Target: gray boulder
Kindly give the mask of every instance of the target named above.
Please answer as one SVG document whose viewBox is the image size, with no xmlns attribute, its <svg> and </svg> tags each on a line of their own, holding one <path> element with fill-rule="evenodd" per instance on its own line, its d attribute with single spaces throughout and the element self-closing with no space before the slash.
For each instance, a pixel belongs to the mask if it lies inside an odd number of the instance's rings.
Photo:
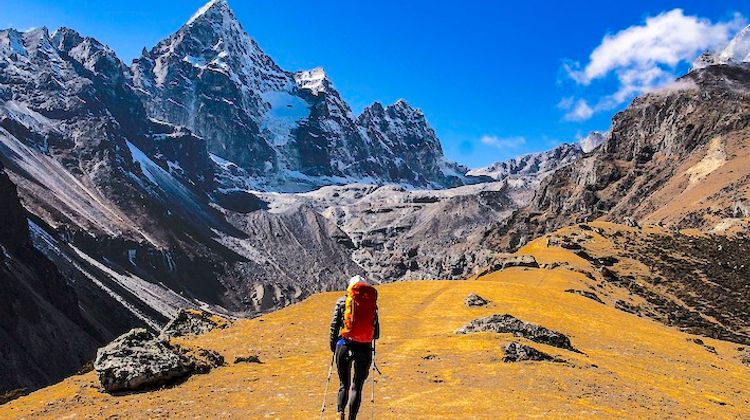
<svg viewBox="0 0 750 420">
<path fill-rule="evenodd" d="M 541 326 L 522 321 L 508 314 L 502 315 L 492 315 L 487 317 L 474 320 L 456 332 L 459 334 L 465 334 L 481 332 L 510 333 L 540 343 L 580 353 L 581 352 L 572 346 L 569 338 L 563 334 L 553 331 Z"/>
<path fill-rule="evenodd" d="M 518 342 L 511 342 L 505 347 L 504 352 L 503 362 L 507 363 L 525 361 L 551 361 L 556 360 L 554 357 L 546 353 L 540 351 L 530 346 L 522 344 Z"/>
<path fill-rule="evenodd" d="M 136 328 L 122 335 L 109 344 L 98 351 L 94 366 L 103 389 L 108 392 L 131 391 L 157 387 L 188 376 L 193 370 L 189 359 L 173 351 L 166 342 L 161 341 L 152 333 L 146 329 Z"/>
</svg>

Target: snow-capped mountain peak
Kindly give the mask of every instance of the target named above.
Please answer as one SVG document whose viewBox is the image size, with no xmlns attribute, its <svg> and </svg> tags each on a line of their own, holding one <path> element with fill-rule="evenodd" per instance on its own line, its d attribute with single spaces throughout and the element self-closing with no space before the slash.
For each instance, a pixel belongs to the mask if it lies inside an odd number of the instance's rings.
<svg viewBox="0 0 750 420">
<path fill-rule="evenodd" d="M 211 19 L 214 17 L 211 15 L 217 15 L 223 18 L 226 17 L 233 17 L 233 15 L 227 4 L 226 0 L 210 0 L 195 13 L 186 23 L 186 25 L 190 25 L 194 22 L 200 18 L 206 18 Z"/>
<path fill-rule="evenodd" d="M 155 62 L 151 71 L 154 75 L 157 85 L 161 86 L 168 80 L 173 80 L 169 73 L 187 64 L 193 67 L 193 72 L 200 76 L 211 77 L 210 73 L 219 73 L 229 77 L 232 81 L 245 89 L 257 92 L 287 89 L 293 81 L 289 74 L 280 69 L 272 59 L 263 52 L 257 44 L 244 30 L 225 0 L 213 0 L 206 5 L 173 35 L 159 43 L 145 58 L 153 58 Z"/>
<path fill-rule="evenodd" d="M 132 66 L 133 84 L 143 97 L 150 118 L 187 128 L 204 138 L 211 154 L 239 166 L 250 175 L 267 180 L 271 189 L 280 184 L 286 189 L 292 177 L 312 186 L 366 179 L 376 183 L 396 182 L 412 185 L 440 187 L 465 183 L 463 169 L 445 161 L 439 141 L 422 113 L 402 100 L 384 108 L 374 109 L 370 119 L 357 119 L 321 67 L 293 73 L 279 67 L 244 30 L 225 0 L 215 0 L 206 4 L 188 22 L 141 57 Z"/>
<path fill-rule="evenodd" d="M 735 35 L 733 39 L 719 52 L 706 51 L 692 63 L 692 70 L 700 69 L 711 65 L 720 64 L 737 64 L 750 62 L 750 24 Z"/>
</svg>

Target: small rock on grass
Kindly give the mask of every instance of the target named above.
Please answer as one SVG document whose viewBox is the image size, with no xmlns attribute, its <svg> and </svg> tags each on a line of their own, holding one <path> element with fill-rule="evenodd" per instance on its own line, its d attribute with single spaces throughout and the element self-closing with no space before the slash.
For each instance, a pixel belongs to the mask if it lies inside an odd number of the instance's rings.
<svg viewBox="0 0 750 420">
<path fill-rule="evenodd" d="M 465 300 L 465 305 L 468 307 L 478 307 L 485 306 L 490 303 L 490 301 L 476 294 L 472 293 L 473 294 L 468 295 Z"/>
<path fill-rule="evenodd" d="M 577 294 L 581 296 L 585 297 L 605 305 L 605 302 L 600 298 L 595 293 L 587 291 L 575 289 L 566 289 L 565 292 L 568 293 Z"/>
<path fill-rule="evenodd" d="M 245 363 L 255 363 L 260 364 L 262 363 L 258 355 L 251 355 L 249 356 L 237 356 L 234 361 L 234 364 Z"/>
</svg>

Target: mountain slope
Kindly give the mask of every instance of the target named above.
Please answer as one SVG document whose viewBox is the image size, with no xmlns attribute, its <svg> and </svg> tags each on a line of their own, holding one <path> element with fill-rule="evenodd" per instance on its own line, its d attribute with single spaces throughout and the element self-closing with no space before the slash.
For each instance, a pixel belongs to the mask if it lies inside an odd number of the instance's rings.
<svg viewBox="0 0 750 420">
<path fill-rule="evenodd" d="M 269 211 L 275 213 L 303 206 L 313 209 L 339 227 L 351 241 L 352 258 L 368 278 L 381 282 L 430 278 L 451 279 L 464 279 L 494 259 L 495 252 L 482 246 L 482 240 L 490 227 L 508 218 L 513 211 L 526 204 L 530 198 L 527 189 L 516 189 L 502 183 L 496 182 L 436 191 L 407 190 L 397 186 L 377 186 L 359 184 L 325 187 L 305 194 L 259 194 L 269 205 Z"/>
<path fill-rule="evenodd" d="M 515 215 L 511 223 L 498 229 L 490 238 L 497 246 L 512 248 L 544 233 L 572 222 L 598 219 L 622 221 L 627 217 L 674 227 L 722 231 L 741 225 L 750 199 L 750 175 L 747 170 L 750 111 L 750 70 L 741 66 L 713 65 L 692 72 L 661 90 L 636 98 L 628 108 L 614 117 L 610 136 L 602 146 L 573 165 L 563 168 L 543 181 L 531 205 Z"/>
<path fill-rule="evenodd" d="M 377 418 L 403 418 L 454 417 L 457 412 L 468 417 L 507 417 L 519 414 L 560 417 L 582 415 L 631 418 L 679 416 L 684 417 L 747 417 L 750 398 L 747 361 L 750 357 L 734 343 L 690 335 L 615 308 L 619 299 L 633 300 L 627 289 L 612 282 L 596 287 L 598 269 L 566 248 L 547 247 L 542 239 L 531 244 L 521 252 L 535 256 L 543 268 L 535 269 L 511 268 L 475 280 L 454 282 L 428 281 L 398 283 L 379 287 L 382 338 L 378 345 L 377 361 L 384 375 L 377 378 L 376 411 Z M 226 330 L 217 330 L 200 337 L 183 339 L 181 343 L 213 349 L 224 355 L 230 365 L 191 378 L 178 386 L 147 393 L 113 396 L 98 392 L 94 373 L 71 378 L 0 408 L 3 417 L 78 415 L 144 417 L 145 413 L 180 417 L 196 410 L 207 416 L 309 418 L 318 416 L 330 353 L 327 348 L 328 317 L 338 293 L 325 293 L 263 317 L 239 321 Z M 505 334 L 486 333 L 459 335 L 455 331 L 475 319 L 503 312 L 566 334 L 580 354 Z M 503 347 L 512 340 L 524 343 L 561 358 L 564 362 L 536 362 L 502 363 Z M 472 292 L 493 301 L 489 307 L 467 308 L 463 299 Z M 262 364 L 230 363 L 238 356 L 259 355 Z M 604 304 L 566 290 L 595 291 Z M 607 230 L 608 234 L 627 228 L 595 223 L 591 228 Z M 333 410 L 335 392 L 328 391 L 327 412 Z M 365 399 L 360 413 L 369 415 L 371 404 Z M 585 235 L 591 231 L 576 228 L 565 234 Z M 370 395 L 370 380 L 365 384 L 365 395 Z"/>
<path fill-rule="evenodd" d="M 34 389 L 60 380 L 81 367 L 104 339 L 84 319 L 80 311 L 76 293 L 66 282 L 54 265 L 32 246 L 26 213 L 19 202 L 16 190 L 0 163 L 0 217 L 3 221 L 0 232 L 0 340 L 3 344 L 0 348 L 0 358 L 2 365 L 0 372 L 0 394 L 17 389 Z"/>
</svg>

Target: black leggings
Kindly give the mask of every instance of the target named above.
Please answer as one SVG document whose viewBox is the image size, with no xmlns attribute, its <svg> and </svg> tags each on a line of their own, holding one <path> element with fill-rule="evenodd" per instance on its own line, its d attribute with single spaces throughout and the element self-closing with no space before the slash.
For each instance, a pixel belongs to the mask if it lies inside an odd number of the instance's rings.
<svg viewBox="0 0 750 420">
<path fill-rule="evenodd" d="M 368 344 L 347 343 L 336 347 L 335 358 L 340 382 L 340 386 L 338 394 L 337 407 L 337 412 L 343 412 L 348 400 L 349 419 L 355 420 L 360 406 L 362 390 L 364 384 L 368 376 L 372 358 L 372 347 Z M 352 364 L 354 368 L 354 376 L 352 382 Z"/>
</svg>

